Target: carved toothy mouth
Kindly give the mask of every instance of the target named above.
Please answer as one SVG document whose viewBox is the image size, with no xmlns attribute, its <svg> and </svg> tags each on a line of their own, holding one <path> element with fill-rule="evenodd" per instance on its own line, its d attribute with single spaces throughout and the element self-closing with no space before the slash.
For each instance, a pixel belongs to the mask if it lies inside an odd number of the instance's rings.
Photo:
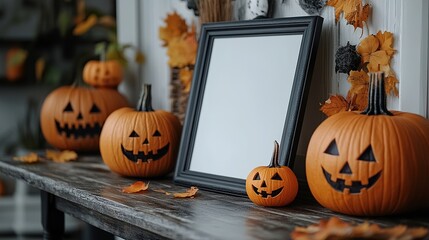
<svg viewBox="0 0 429 240">
<path fill-rule="evenodd" d="M 134 162 L 138 162 L 139 159 L 143 162 L 147 162 L 151 160 L 154 161 L 158 160 L 164 156 L 168 152 L 169 148 L 169 144 L 168 142 L 165 146 L 159 149 L 158 150 L 156 154 L 155 155 L 151 149 L 146 155 L 144 151 L 138 151 L 138 153 L 134 154 L 132 150 L 126 150 L 122 144 L 121 143 L 121 148 L 123 155 L 127 157 L 127 159 Z"/>
<path fill-rule="evenodd" d="M 55 120 L 56 129 L 59 134 L 65 133 L 67 138 L 69 138 L 72 136 L 76 139 L 80 137 L 84 138 L 84 137 L 88 136 L 93 137 L 97 137 L 100 135 L 101 129 L 101 124 L 99 123 L 95 123 L 92 127 L 90 123 L 84 124 L 72 124 L 66 123 L 61 126 L 61 123 L 57 120 Z"/>
<path fill-rule="evenodd" d="M 346 185 L 345 180 L 346 179 L 337 178 L 337 180 L 332 182 L 331 178 L 331 174 L 329 173 L 322 167 L 323 172 L 326 180 L 328 182 L 331 187 L 338 191 L 343 192 L 344 192 L 345 189 L 349 189 L 349 193 L 355 194 L 360 192 L 363 189 L 367 189 L 373 186 L 375 183 L 379 178 L 381 174 L 381 171 L 376 174 L 368 179 L 368 184 L 364 184 L 363 185 L 361 181 L 352 181 L 352 185 Z"/>
<path fill-rule="evenodd" d="M 253 185 L 252 184 L 253 189 L 256 194 L 261 196 L 262 198 L 275 197 L 283 190 L 283 187 L 282 187 L 271 192 L 271 194 L 269 194 L 265 191 L 262 190 L 260 193 L 258 190 L 258 188 Z"/>
</svg>

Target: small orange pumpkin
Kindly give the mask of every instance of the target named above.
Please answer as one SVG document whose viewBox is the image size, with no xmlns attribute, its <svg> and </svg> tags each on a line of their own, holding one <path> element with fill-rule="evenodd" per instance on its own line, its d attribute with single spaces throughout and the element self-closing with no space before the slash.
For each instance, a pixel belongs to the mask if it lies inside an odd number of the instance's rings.
<svg viewBox="0 0 429 240">
<path fill-rule="evenodd" d="M 115 88 L 122 82 L 123 74 L 123 70 L 121 64 L 116 60 L 109 60 L 103 61 L 91 60 L 86 63 L 83 70 L 83 78 L 84 82 L 92 86 L 96 87 L 100 87 Z"/>
<path fill-rule="evenodd" d="M 306 159 L 306 173 L 309 186 L 313 195 L 320 204 L 334 211 L 352 215 L 373 216 L 396 214 L 422 208 L 428 206 L 429 200 L 429 177 L 429 164 L 427 160 L 429 145 L 429 121 L 415 114 L 397 111 L 389 112 L 386 108 L 386 99 L 384 87 L 384 73 L 370 73 L 370 90 L 368 108 L 363 112 L 344 112 L 333 115 L 320 124 L 313 134 L 309 143 Z"/>
<path fill-rule="evenodd" d="M 127 100 L 118 91 L 110 89 L 97 89 L 73 85 L 71 86 L 64 86 L 56 89 L 49 94 L 45 99 L 42 106 L 40 115 L 42 132 L 47 142 L 56 148 L 80 151 L 97 151 L 99 146 L 99 138 L 102 126 L 110 113 L 119 108 L 128 106 Z"/>
<path fill-rule="evenodd" d="M 275 207 L 280 206 L 284 206 L 292 202 L 296 197 L 298 190 L 298 181 L 293 171 L 288 167 L 279 165 L 279 146 L 276 140 L 274 150 L 271 162 L 269 166 L 261 166 L 256 168 L 251 171 L 246 179 L 246 192 L 250 200 L 254 203 L 261 206 L 270 206 Z"/>
<path fill-rule="evenodd" d="M 150 85 L 144 85 L 144 90 L 138 106 L 137 110 L 130 108 L 122 108 L 112 113 L 107 119 L 102 131 L 100 141 L 100 151 L 103 161 L 112 171 L 124 176 L 141 177 L 153 177 L 165 175 L 173 169 L 176 161 L 180 139 L 181 129 L 181 125 L 177 117 L 168 112 L 160 110 L 153 110 L 151 104 L 151 98 Z"/>
</svg>

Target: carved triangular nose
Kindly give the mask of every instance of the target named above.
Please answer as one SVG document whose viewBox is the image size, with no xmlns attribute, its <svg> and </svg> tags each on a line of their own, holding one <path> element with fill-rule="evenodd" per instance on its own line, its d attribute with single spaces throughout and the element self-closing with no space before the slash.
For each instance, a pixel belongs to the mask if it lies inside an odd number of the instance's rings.
<svg viewBox="0 0 429 240">
<path fill-rule="evenodd" d="M 340 173 L 345 174 L 352 174 L 352 171 L 348 163 L 347 161 L 340 171 Z"/>
<path fill-rule="evenodd" d="M 261 185 L 261 187 L 267 187 L 266 183 L 265 182 L 264 180 Z"/>
<path fill-rule="evenodd" d="M 83 117 L 81 113 L 79 111 L 79 113 L 77 117 L 78 121 L 79 120 L 83 119 Z"/>
<path fill-rule="evenodd" d="M 149 142 L 147 138 L 146 138 L 143 143 L 144 144 L 149 144 Z"/>
</svg>

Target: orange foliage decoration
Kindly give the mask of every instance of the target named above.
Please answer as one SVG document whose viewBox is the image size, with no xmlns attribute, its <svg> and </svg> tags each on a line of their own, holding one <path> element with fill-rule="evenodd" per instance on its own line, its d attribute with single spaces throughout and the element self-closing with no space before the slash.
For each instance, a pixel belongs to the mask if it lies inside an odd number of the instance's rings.
<svg viewBox="0 0 429 240">
<path fill-rule="evenodd" d="M 379 31 L 374 35 L 370 35 L 362 40 L 357 47 L 357 52 L 362 56 L 361 69 L 357 71 L 350 71 L 347 81 L 349 82 L 351 86 L 345 98 L 339 95 L 332 96 L 322 104 L 320 109 L 325 115 L 330 116 L 339 112 L 346 111 L 363 111 L 367 106 L 369 83 L 368 72 L 374 72 L 383 71 L 386 77 L 385 80 L 385 90 L 388 95 L 399 96 L 399 92 L 396 86 L 398 82 L 399 82 L 390 66 L 391 60 L 396 51 L 393 47 L 394 35 L 390 32 L 383 32 Z"/>
<path fill-rule="evenodd" d="M 361 0 L 329 0 L 325 5 L 331 6 L 335 8 L 335 18 L 337 23 L 342 13 L 348 24 L 353 25 L 355 29 L 359 28 L 363 29 L 363 22 L 367 22 L 369 16 L 371 12 L 371 8 L 369 4 L 363 4 Z"/>
</svg>

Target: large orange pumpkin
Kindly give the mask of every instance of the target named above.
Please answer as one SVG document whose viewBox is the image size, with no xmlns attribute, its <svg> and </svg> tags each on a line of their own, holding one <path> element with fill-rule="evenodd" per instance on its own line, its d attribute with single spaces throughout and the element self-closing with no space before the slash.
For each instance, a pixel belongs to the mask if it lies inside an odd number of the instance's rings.
<svg viewBox="0 0 429 240">
<path fill-rule="evenodd" d="M 344 112 L 333 115 L 323 122 L 315 131 L 310 141 L 307 152 L 306 169 L 308 184 L 313 195 L 320 204 L 334 211 L 352 215 L 371 216 L 395 214 L 410 211 L 428 206 L 429 200 L 429 177 L 429 162 L 427 158 L 429 154 L 429 121 L 415 114 L 397 111 L 388 112 L 385 105 L 384 78 L 383 73 L 372 73 L 370 81 L 370 90 L 368 108 L 363 112 Z"/>
<path fill-rule="evenodd" d="M 153 110 L 151 104 L 150 85 L 146 85 L 144 90 L 137 110 L 130 108 L 122 108 L 112 113 L 107 119 L 102 131 L 100 141 L 100 150 L 103 161 L 112 171 L 124 176 L 141 177 L 153 177 L 165 175 L 173 169 L 176 161 L 180 139 L 181 129 L 181 125 L 178 119 L 172 114 L 168 112 L 160 110 Z"/>
<path fill-rule="evenodd" d="M 73 85 L 71 86 L 64 86 L 57 89 L 50 93 L 46 98 L 43 103 L 40 115 L 42 132 L 47 142 L 56 148 L 80 151 L 97 151 L 99 146 L 99 138 L 103 124 L 110 113 L 119 108 L 128 106 L 127 100 L 116 90 L 108 89 L 96 89 Z"/>
<path fill-rule="evenodd" d="M 84 82 L 92 86 L 97 87 L 101 87 L 116 88 L 122 81 L 123 76 L 123 72 L 122 67 L 119 61 L 115 60 L 107 60 L 103 61 L 91 60 L 85 64 L 83 71 L 83 78 Z"/>
<path fill-rule="evenodd" d="M 246 192 L 250 200 L 257 205 L 275 207 L 284 206 L 292 202 L 296 197 L 298 190 L 298 182 L 296 177 L 292 170 L 288 167 L 279 165 L 279 146 L 276 140 L 273 156 L 270 165 L 257 167 L 251 171 L 246 179 Z"/>
</svg>

